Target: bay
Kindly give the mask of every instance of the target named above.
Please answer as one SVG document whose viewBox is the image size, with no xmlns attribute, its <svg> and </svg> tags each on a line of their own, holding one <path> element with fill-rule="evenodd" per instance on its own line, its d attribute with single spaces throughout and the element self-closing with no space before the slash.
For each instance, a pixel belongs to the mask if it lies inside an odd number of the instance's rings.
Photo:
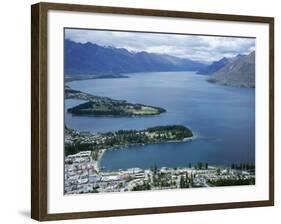
<svg viewBox="0 0 281 224">
<path fill-rule="evenodd" d="M 229 165 L 233 163 L 255 162 L 255 89 L 223 86 L 207 82 L 206 76 L 198 75 L 193 72 L 155 72 L 147 73 L 125 74 L 130 78 L 110 79 L 99 79 L 76 81 L 68 83 L 71 88 L 100 96 L 106 96 L 115 99 L 126 100 L 130 102 L 140 103 L 165 108 L 167 112 L 157 116 L 139 117 L 99 117 L 73 116 L 65 111 L 65 124 L 71 128 L 81 131 L 89 131 L 94 133 L 120 130 L 143 129 L 154 126 L 163 125 L 181 124 L 191 128 L 197 138 L 190 142 L 159 144 L 136 146 L 115 150 L 107 150 L 101 159 L 101 165 L 107 170 L 125 169 L 135 167 L 148 168 L 154 165 L 170 167 L 186 166 L 190 163 L 207 162 L 211 165 Z M 66 100 L 65 105 L 66 109 L 82 102 L 73 100 Z"/>
</svg>

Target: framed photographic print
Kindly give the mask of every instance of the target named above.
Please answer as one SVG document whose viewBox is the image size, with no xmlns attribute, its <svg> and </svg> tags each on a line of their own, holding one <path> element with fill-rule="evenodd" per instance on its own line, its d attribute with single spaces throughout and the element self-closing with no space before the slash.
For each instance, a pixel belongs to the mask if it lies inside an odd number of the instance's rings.
<svg viewBox="0 0 281 224">
<path fill-rule="evenodd" d="M 32 6 L 32 174 L 32 218 L 42 221 L 51 220 L 146 214 L 263 206 L 273 206 L 274 200 L 274 19 L 270 17 L 245 16 L 173 11 L 48 3 L 39 3 Z"/>
</svg>

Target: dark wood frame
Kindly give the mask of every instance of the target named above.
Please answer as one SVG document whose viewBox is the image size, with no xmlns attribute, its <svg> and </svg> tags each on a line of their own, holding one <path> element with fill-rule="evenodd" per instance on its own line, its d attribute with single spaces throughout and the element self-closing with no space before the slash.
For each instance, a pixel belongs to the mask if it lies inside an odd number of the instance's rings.
<svg viewBox="0 0 281 224">
<path fill-rule="evenodd" d="M 38 3 L 31 6 L 31 26 L 32 30 L 31 35 L 32 42 L 31 47 L 31 124 L 31 187 L 31 217 L 39 221 L 67 219 L 71 219 L 101 217 L 135 215 L 193 211 L 248 207 L 270 206 L 274 206 L 274 18 L 270 17 L 262 17 L 233 15 L 215 14 L 196 12 L 170 11 L 132 8 L 109 7 L 99 6 L 81 5 L 48 3 Z M 269 100 L 270 104 L 269 109 L 269 136 L 270 140 L 269 145 L 269 200 L 259 201 L 251 201 L 228 203 L 223 203 L 196 205 L 161 207 L 116 210 L 98 211 L 52 214 L 48 214 L 47 207 L 47 115 L 47 18 L 47 14 L 49 10 L 55 10 L 120 14 L 182 18 L 189 18 L 213 20 L 235 21 L 261 23 L 269 24 L 269 89 L 270 93 Z"/>
</svg>

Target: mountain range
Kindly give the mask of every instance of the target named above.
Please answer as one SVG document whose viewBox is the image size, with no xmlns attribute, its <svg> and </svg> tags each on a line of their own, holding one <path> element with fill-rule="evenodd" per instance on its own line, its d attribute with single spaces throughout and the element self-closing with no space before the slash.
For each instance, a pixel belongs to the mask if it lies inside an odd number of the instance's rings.
<svg viewBox="0 0 281 224">
<path fill-rule="evenodd" d="M 225 57 L 208 65 L 199 61 L 189 60 L 191 59 L 181 58 L 165 54 L 149 53 L 145 51 L 137 52 L 128 51 L 127 49 L 123 48 L 107 47 L 88 42 L 86 43 L 78 43 L 68 39 L 66 39 L 64 43 L 65 44 L 64 51 L 65 62 L 64 66 L 66 78 L 70 81 L 73 80 L 97 77 L 99 78 L 116 77 L 125 77 L 121 74 L 143 72 L 179 71 L 197 71 L 198 74 L 208 75 L 207 81 L 225 85 L 249 87 L 255 87 L 255 50 L 248 55 L 238 55 L 232 58 L 227 58 Z"/>
<path fill-rule="evenodd" d="M 64 63 L 65 73 L 67 76 L 90 75 L 105 76 L 118 75 L 126 73 L 145 72 L 177 71 L 197 71 L 203 69 L 207 65 L 201 62 L 183 58 L 176 57 L 164 54 L 149 53 L 144 51 L 138 52 L 131 52 L 124 48 L 107 47 L 94 44 L 89 42 L 85 43 L 78 43 L 68 39 L 66 39 L 64 43 L 65 44 L 64 49 L 65 65 Z"/>
<path fill-rule="evenodd" d="M 208 81 L 217 83 L 219 84 L 235 86 L 248 87 L 255 87 L 255 51 L 254 51 L 247 55 L 239 55 L 233 58 L 226 64 L 221 68 L 212 74 L 208 79 Z"/>
<path fill-rule="evenodd" d="M 210 75 L 217 71 L 223 67 L 230 62 L 230 59 L 225 57 L 223 57 L 223 58 L 217 61 L 216 61 L 209 65 L 205 67 L 204 67 L 198 71 L 197 70 L 197 74 L 206 75 Z"/>
</svg>

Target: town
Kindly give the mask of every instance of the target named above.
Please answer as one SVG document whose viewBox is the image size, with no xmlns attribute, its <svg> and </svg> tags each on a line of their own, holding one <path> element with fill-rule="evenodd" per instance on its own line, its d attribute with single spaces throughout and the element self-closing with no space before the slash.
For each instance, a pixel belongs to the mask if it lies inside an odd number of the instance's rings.
<svg viewBox="0 0 281 224">
<path fill-rule="evenodd" d="M 112 192 L 124 192 L 129 191 L 154 190 L 188 188 L 210 187 L 221 186 L 250 185 L 255 185 L 255 168 L 253 164 L 233 164 L 229 167 L 210 166 L 207 163 L 187 164 L 187 167 L 179 167 L 175 168 L 159 167 L 155 164 L 148 169 L 132 168 L 126 170 L 110 171 L 105 171 L 99 166 L 98 161 L 93 159 L 92 151 L 82 151 L 75 154 L 69 155 L 65 157 L 65 171 L 64 194 L 71 194 L 93 193 Z"/>
<path fill-rule="evenodd" d="M 197 164 L 192 164 L 188 163 L 185 167 L 177 167 L 173 168 L 163 167 L 157 167 L 157 164 L 151 164 L 151 168 L 143 169 L 135 167 L 126 170 L 108 171 L 100 166 L 100 160 L 106 150 L 115 150 L 121 147 L 128 147 L 134 145 L 139 145 L 161 143 L 177 141 L 189 141 L 195 139 L 191 130 L 184 126 L 178 125 L 168 125 L 166 126 L 158 126 L 142 130 L 121 130 L 114 132 L 101 133 L 79 132 L 65 126 L 65 181 L 64 188 L 65 194 L 112 192 L 170 189 L 185 188 L 212 187 L 217 186 L 251 185 L 255 183 L 255 168 L 254 164 L 232 164 L 229 166 L 211 166 L 207 163 L 198 162 Z"/>
</svg>

